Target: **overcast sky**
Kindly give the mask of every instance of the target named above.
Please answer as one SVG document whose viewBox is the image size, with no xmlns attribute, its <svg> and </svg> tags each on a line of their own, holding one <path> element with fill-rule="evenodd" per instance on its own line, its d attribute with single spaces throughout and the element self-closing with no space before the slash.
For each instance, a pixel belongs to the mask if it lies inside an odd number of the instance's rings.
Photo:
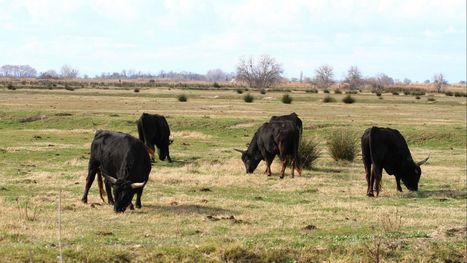
<svg viewBox="0 0 467 263">
<path fill-rule="evenodd" d="M 228 72 L 233 72 L 240 56 L 268 54 L 275 58 L 282 64 L 287 77 L 298 77 L 301 71 L 307 76 L 312 76 L 319 65 L 326 64 L 334 66 L 336 78 L 340 79 L 351 65 L 357 65 L 365 76 L 385 73 L 397 79 L 409 78 L 416 82 L 431 79 L 434 73 L 443 73 L 451 83 L 466 79 L 466 0 L 350 0 L 344 1 L 322 0 L 246 0 L 242 1 L 202 0 L 168 0 L 164 1 L 112 0 L 80 0 L 74 1 L 56 0 L 0 0 L 0 64 L 29 64 L 39 70 L 58 69 L 64 64 L 69 64 L 79 69 L 81 74 L 95 75 L 104 72 L 119 72 L 123 69 L 133 69 L 157 73 L 161 70 L 188 71 L 205 74 L 208 69 L 219 68 Z"/>
</svg>

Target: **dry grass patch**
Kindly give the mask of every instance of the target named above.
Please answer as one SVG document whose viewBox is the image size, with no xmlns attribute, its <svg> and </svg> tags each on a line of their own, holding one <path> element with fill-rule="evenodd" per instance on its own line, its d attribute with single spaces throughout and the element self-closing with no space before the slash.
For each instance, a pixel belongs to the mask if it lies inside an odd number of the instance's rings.
<svg viewBox="0 0 467 263">
<path fill-rule="evenodd" d="M 212 138 L 212 136 L 210 135 L 205 134 L 201 132 L 195 131 L 177 131 L 171 133 L 172 135 L 175 139 L 180 138 L 195 139 L 199 139 L 206 140 Z"/>
</svg>

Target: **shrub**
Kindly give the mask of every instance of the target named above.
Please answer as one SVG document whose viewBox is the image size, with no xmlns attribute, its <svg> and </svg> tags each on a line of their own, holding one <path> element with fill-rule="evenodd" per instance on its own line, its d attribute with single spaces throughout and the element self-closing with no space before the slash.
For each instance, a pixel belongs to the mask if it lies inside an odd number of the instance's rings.
<svg viewBox="0 0 467 263">
<path fill-rule="evenodd" d="M 262 95 L 266 94 L 266 89 L 261 89 L 260 92 L 260 94 L 264 94 Z"/>
<path fill-rule="evenodd" d="M 313 169 L 317 159 L 321 156 L 321 151 L 319 148 L 319 141 L 315 139 L 302 139 L 299 148 L 300 164 L 303 168 L 308 170 Z"/>
<path fill-rule="evenodd" d="M 293 100 L 293 98 L 288 94 L 284 94 L 282 97 L 281 101 L 285 104 L 291 104 Z"/>
<path fill-rule="evenodd" d="M 339 89 L 337 89 L 333 92 L 336 94 L 342 94 L 342 91 Z"/>
<path fill-rule="evenodd" d="M 184 94 L 179 94 L 177 98 L 179 102 L 186 102 L 188 99 L 186 95 Z"/>
<path fill-rule="evenodd" d="M 220 88 L 221 87 L 219 83 L 215 82 L 213 84 L 214 89 L 215 88 Z"/>
<path fill-rule="evenodd" d="M 75 89 L 67 84 L 65 84 L 65 90 L 71 91 L 75 91 L 73 90 Z"/>
<path fill-rule="evenodd" d="M 243 89 L 238 88 L 237 90 L 236 88 L 236 92 L 239 94 L 242 94 L 243 93 Z"/>
<path fill-rule="evenodd" d="M 411 92 L 409 90 L 405 90 L 403 91 L 404 95 L 410 95 Z"/>
<path fill-rule="evenodd" d="M 415 99 L 419 100 L 420 98 L 420 96 L 416 96 Z"/>
<path fill-rule="evenodd" d="M 380 97 L 382 94 L 381 92 L 375 92 L 376 96 Z"/>
<path fill-rule="evenodd" d="M 136 93 L 140 92 L 140 89 L 139 88 L 135 88 L 134 91 Z"/>
<path fill-rule="evenodd" d="M 252 103 L 254 99 L 254 97 L 248 93 L 246 94 L 245 94 L 243 98 L 245 102 L 250 103 Z"/>
<path fill-rule="evenodd" d="M 355 102 L 355 99 L 350 95 L 346 95 L 342 100 L 343 102 L 347 104 L 351 104 Z"/>
<path fill-rule="evenodd" d="M 447 96 L 453 96 L 454 94 L 454 93 L 450 91 L 446 91 L 445 94 Z"/>
<path fill-rule="evenodd" d="M 437 100 L 433 97 L 429 97 L 428 96 L 427 101 L 433 102 Z"/>
<path fill-rule="evenodd" d="M 149 82 L 150 83 L 155 83 L 155 80 L 154 79 L 150 79 Z"/>
<path fill-rule="evenodd" d="M 324 92 L 323 93 L 329 94 L 330 92 L 330 91 L 326 89 L 322 91 Z"/>
<path fill-rule="evenodd" d="M 316 88 L 312 88 L 308 90 L 305 91 L 308 93 L 318 93 L 318 90 Z"/>
<path fill-rule="evenodd" d="M 362 92 L 360 90 L 356 91 L 358 90 L 348 90 L 344 92 L 346 93 L 344 94 L 357 94 L 358 92 Z"/>
<path fill-rule="evenodd" d="M 466 97 L 467 95 L 466 93 L 460 92 L 455 92 L 454 95 L 456 97 Z"/>
<path fill-rule="evenodd" d="M 10 90 L 16 90 L 16 88 L 13 84 L 9 83 L 7 86 L 7 89 Z"/>
<path fill-rule="evenodd" d="M 394 91 L 393 90 L 392 95 L 394 95 L 398 96 L 399 94 L 399 92 Z"/>
<path fill-rule="evenodd" d="M 328 95 L 324 97 L 323 100 L 324 103 L 336 102 L 336 99 Z"/>
<path fill-rule="evenodd" d="M 347 130 L 341 129 L 340 130 L 336 130 L 332 132 L 328 140 L 328 148 L 332 158 L 337 161 L 340 160 L 344 160 L 353 161 L 357 153 L 357 149 L 358 143 L 355 134 Z"/>
</svg>

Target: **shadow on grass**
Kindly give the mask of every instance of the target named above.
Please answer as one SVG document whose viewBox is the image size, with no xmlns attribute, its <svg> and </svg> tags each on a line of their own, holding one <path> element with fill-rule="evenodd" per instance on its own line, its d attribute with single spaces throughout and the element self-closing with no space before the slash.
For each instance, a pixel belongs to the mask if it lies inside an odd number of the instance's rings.
<svg viewBox="0 0 467 263">
<path fill-rule="evenodd" d="M 235 212 L 231 210 L 215 207 L 206 206 L 193 204 L 169 205 L 155 205 L 150 204 L 146 205 L 143 205 L 143 208 L 150 210 L 156 210 L 153 212 L 160 213 L 167 212 L 177 214 L 195 214 L 193 213 L 200 214 L 214 215 L 223 214 L 235 214 Z"/>
<path fill-rule="evenodd" d="M 338 169 L 326 167 L 314 167 L 310 170 L 313 171 L 319 172 L 332 173 L 340 173 L 343 171 L 340 169 Z"/>
<path fill-rule="evenodd" d="M 187 158 L 185 159 L 172 159 L 172 161 L 170 164 L 167 160 L 163 161 L 160 161 L 157 156 L 157 153 L 155 162 L 151 162 L 152 166 L 167 167 L 173 167 L 175 168 L 182 167 L 188 164 L 193 163 L 194 163 L 202 158 L 197 156 Z"/>
<path fill-rule="evenodd" d="M 443 198 L 462 199 L 466 199 L 467 197 L 467 192 L 464 190 L 424 190 L 426 191 L 410 192 L 408 194 L 404 195 L 404 197 L 409 198 L 431 198 L 429 197 L 436 198 Z"/>
</svg>

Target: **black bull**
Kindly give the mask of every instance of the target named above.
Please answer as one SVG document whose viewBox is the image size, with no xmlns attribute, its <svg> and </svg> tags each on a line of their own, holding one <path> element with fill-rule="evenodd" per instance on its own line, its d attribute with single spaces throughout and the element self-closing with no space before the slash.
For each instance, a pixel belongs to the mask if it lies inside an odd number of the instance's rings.
<svg viewBox="0 0 467 263">
<path fill-rule="evenodd" d="M 97 172 L 100 194 L 103 200 L 102 175 L 105 179 L 105 185 L 109 204 L 114 204 L 114 212 L 123 212 L 130 204 L 135 193 L 137 195 L 136 204 L 136 208 L 141 208 L 141 197 L 143 189 L 149 178 L 149 174 L 151 170 L 151 165 L 148 153 L 143 143 L 129 134 L 105 131 L 97 131 L 91 145 L 91 151 L 85 188 L 84 193 L 82 198 L 82 202 L 87 203 L 87 199 L 88 193 Z M 113 187 L 113 198 L 111 191 Z"/>
<path fill-rule="evenodd" d="M 401 180 L 408 189 L 412 191 L 417 191 L 420 178 L 422 172 L 420 166 L 426 162 L 429 157 L 419 162 L 415 162 L 412 157 L 405 139 L 398 130 L 387 128 L 372 127 L 365 130 L 361 139 L 362 157 L 365 168 L 367 184 L 367 196 L 374 196 L 374 190 L 378 197 L 381 187 L 382 170 L 384 169 L 389 174 L 395 176 L 398 191 L 402 191 L 400 183 Z"/>
<path fill-rule="evenodd" d="M 288 157 L 292 159 L 292 177 L 294 177 L 294 171 L 296 168 L 301 176 L 301 171 L 299 163 L 299 154 L 298 152 L 300 133 L 295 124 L 289 121 L 285 121 L 281 122 L 275 122 L 265 123 L 257 130 L 246 151 L 234 149 L 242 153 L 242 160 L 245 166 L 247 173 L 253 173 L 261 160 L 266 161 L 266 172 L 270 177 L 271 173 L 271 169 L 270 167 L 276 155 L 278 155 L 282 163 L 281 178 L 283 178 L 288 161 Z"/>
<path fill-rule="evenodd" d="M 157 146 L 158 150 L 159 159 L 162 161 L 167 158 L 168 162 L 172 162 L 169 151 L 169 145 L 173 142 L 170 138 L 170 129 L 168 124 L 164 116 L 156 114 L 143 113 L 137 122 L 137 126 L 139 138 L 149 148 L 148 151 L 151 156 L 151 159 L 154 160 L 155 146 L 153 145 Z"/>
</svg>

